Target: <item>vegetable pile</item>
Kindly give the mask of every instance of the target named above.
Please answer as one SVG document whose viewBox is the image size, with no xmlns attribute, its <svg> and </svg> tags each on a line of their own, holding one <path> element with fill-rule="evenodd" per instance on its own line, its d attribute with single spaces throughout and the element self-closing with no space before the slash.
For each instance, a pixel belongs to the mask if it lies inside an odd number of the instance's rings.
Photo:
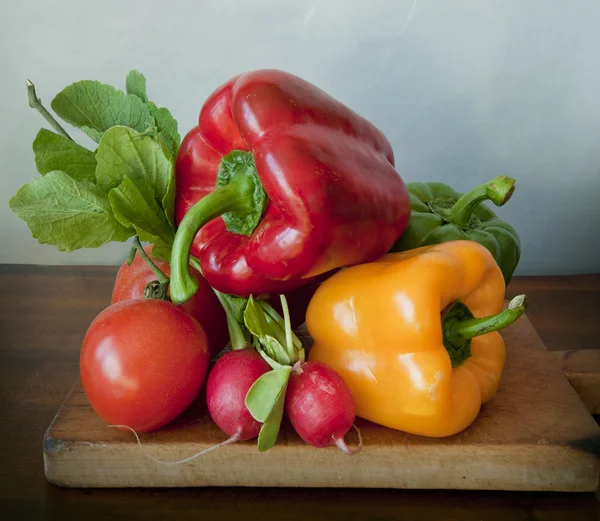
<svg viewBox="0 0 600 521">
<path fill-rule="evenodd" d="M 94 81 L 81 81 L 65 87 L 49 106 L 60 119 L 84 132 L 94 143 L 90 149 L 78 144 L 38 99 L 33 83 L 27 82 L 30 103 L 54 130 L 41 129 L 33 142 L 34 162 L 41 176 L 22 187 L 10 201 L 11 210 L 28 224 L 33 237 L 64 252 L 132 239 L 129 256 L 117 273 L 111 303 L 89 326 L 81 348 L 80 371 L 84 390 L 94 410 L 105 422 L 140 433 L 158 429 L 180 416 L 205 389 L 208 414 L 228 438 L 215 447 L 255 439 L 261 453 L 275 446 L 284 414 L 302 440 L 315 447 L 335 446 L 350 455 L 363 448 L 356 416 L 393 429 L 425 436 L 451 436 L 469 427 L 485 403 L 493 398 L 500 384 L 506 355 L 504 342 L 497 331 L 513 322 L 526 311 L 526 297 L 518 296 L 503 311 L 506 288 L 520 258 L 518 233 L 484 205 L 489 200 L 499 207 L 511 199 L 515 180 L 501 175 L 463 195 L 440 183 L 404 183 L 396 170 L 392 147 L 384 135 L 371 123 L 305 80 L 278 70 L 260 70 L 237 76 L 215 90 L 201 108 L 197 125 L 181 139 L 175 118 L 148 98 L 144 75 L 132 70 L 125 79 L 125 91 Z M 304 321 L 315 343 L 309 350 L 295 333 Z M 354 427 L 359 443 L 350 449 L 345 438 Z"/>
</svg>

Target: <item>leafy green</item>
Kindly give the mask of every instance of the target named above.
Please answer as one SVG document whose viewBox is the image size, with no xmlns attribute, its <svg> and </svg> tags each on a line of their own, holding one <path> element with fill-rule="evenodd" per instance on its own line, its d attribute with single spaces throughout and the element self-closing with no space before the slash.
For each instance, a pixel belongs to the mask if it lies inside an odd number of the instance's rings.
<svg viewBox="0 0 600 521">
<path fill-rule="evenodd" d="M 270 414 L 276 403 L 278 394 L 287 386 L 287 382 L 292 369 L 290 366 L 283 366 L 282 368 L 265 373 L 255 381 L 248 391 L 245 400 L 246 407 L 255 419 L 260 422 L 264 422 Z"/>
<path fill-rule="evenodd" d="M 279 430 L 283 412 L 283 408 L 285 400 L 285 393 L 292 369 L 291 367 L 286 366 L 268 372 L 264 374 L 257 380 L 254 383 L 246 395 L 245 402 L 247 408 L 255 419 L 263 423 L 258 440 L 258 448 L 261 452 L 269 449 L 275 444 Z"/>
<path fill-rule="evenodd" d="M 159 239 L 154 242 L 152 250 L 151 255 L 154 258 L 170 263 L 171 252 L 172 250 L 172 245 L 166 243 Z"/>
<path fill-rule="evenodd" d="M 293 357 L 302 347 L 302 343 L 298 338 L 291 330 L 290 318 L 287 302 L 284 295 L 280 295 L 284 317 L 280 316 L 267 300 L 257 300 L 257 304 L 262 308 L 265 313 L 265 318 L 268 324 L 277 331 L 277 337 L 286 347 L 289 354 Z"/>
<path fill-rule="evenodd" d="M 146 79 L 143 74 L 136 70 L 131 70 L 128 74 L 126 78 L 126 90 L 127 94 L 131 94 L 139 97 L 145 104 L 148 100 L 146 92 Z"/>
<path fill-rule="evenodd" d="M 282 364 L 281 364 L 276 361 L 267 354 L 265 352 L 263 348 L 258 340 L 250 334 L 251 338 L 248 340 L 252 342 L 251 346 L 252 345 L 270 366 L 273 369 L 279 369 L 287 366 Z M 247 332 L 247 327 L 246 330 Z"/>
<path fill-rule="evenodd" d="M 283 412 L 285 400 L 285 389 L 283 389 L 279 395 L 276 403 L 271 413 L 261 428 L 257 442 L 258 451 L 265 452 L 275 445 L 280 428 Z"/>
<path fill-rule="evenodd" d="M 107 195 L 99 190 L 93 183 L 85 180 L 76 181 L 63 171 L 53 171 L 27 185 L 23 186 L 9 202 L 11 210 L 20 218 L 26 222 L 34 237 L 42 244 L 52 244 L 62 251 L 72 251 L 76 249 L 98 247 L 109 241 L 123 242 L 132 235 L 131 231 L 120 224 L 114 217 Z"/>
<path fill-rule="evenodd" d="M 175 200 L 174 162 L 180 140 L 176 122 L 169 111 L 149 101 L 146 92 L 146 79 L 139 71 L 131 70 L 126 79 L 126 94 L 112 86 L 89 80 L 79 81 L 67 87 L 56 96 L 51 104 L 58 116 L 82 130 L 100 144 L 94 153 L 64 136 L 45 129 L 40 130 L 33 144 L 36 166 L 44 177 L 22 187 L 10 201 L 12 211 L 26 221 L 34 236 L 42 243 L 52 244 L 64 251 L 87 247 L 97 247 L 111 240 L 122 241 L 135 234 L 145 241 L 153 243 L 153 257 L 169 261 L 175 232 L 174 212 Z M 43 114 L 46 110 L 40 105 L 35 107 Z"/>
<path fill-rule="evenodd" d="M 176 191 L 174 163 L 171 160 L 170 165 L 170 169 L 168 173 L 168 178 L 166 192 L 161 201 L 163 210 L 168 221 L 174 230 L 176 228 L 175 219 L 175 203 Z"/>
<path fill-rule="evenodd" d="M 143 74 L 135 70 L 133 70 L 128 73 L 126 80 L 126 86 L 127 94 L 132 94 L 137 96 L 147 105 L 154 120 L 158 132 L 159 138 L 169 152 L 172 158 L 176 157 L 181 138 L 178 132 L 178 124 L 168 109 L 164 108 L 160 108 L 154 103 L 148 100 L 146 89 L 146 79 Z"/>
<path fill-rule="evenodd" d="M 107 131 L 100 142 L 96 154 L 97 163 L 96 176 L 98 186 L 107 191 L 118 186 L 125 177 L 144 181 L 153 189 L 155 197 L 161 205 L 172 189 L 174 174 L 174 165 L 171 159 L 166 156 L 161 145 L 151 135 L 142 134 L 131 128 L 116 125 Z"/>
<path fill-rule="evenodd" d="M 268 317 L 263 311 L 260 305 L 250 296 L 244 312 L 244 324 L 248 329 L 259 341 L 266 354 L 280 364 L 287 365 L 291 363 L 291 359 L 288 352 L 282 344 L 285 343 L 285 332 L 276 323 L 267 321 Z"/>
<path fill-rule="evenodd" d="M 144 132 L 155 127 L 155 121 L 151 114 L 150 109 L 138 96 L 124 93 L 109 85 L 103 84 L 97 81 L 84 80 L 75 83 L 67 87 L 52 100 L 51 107 L 62 119 L 86 132 L 94 141 L 99 142 L 103 135 L 109 128 L 120 125 L 129 127 L 140 132 Z"/>
<path fill-rule="evenodd" d="M 116 219 L 124 226 L 133 228 L 142 241 L 153 242 L 160 238 L 166 245 L 173 245 L 174 231 L 167 219 L 162 209 L 156 201 L 153 188 L 142 179 L 135 179 L 125 177 L 117 188 L 113 188 L 109 194 L 109 200 Z"/>
<path fill-rule="evenodd" d="M 178 149 L 181 139 L 178 129 L 178 124 L 168 109 L 164 108 L 158 108 L 153 102 L 148 102 L 151 114 L 155 121 L 159 137 L 173 158 L 177 156 Z"/>
<path fill-rule="evenodd" d="M 36 168 L 40 174 L 44 175 L 51 171 L 60 170 L 66 173 L 75 180 L 87 180 L 93 182 L 95 181 L 95 175 L 96 161 L 94 153 L 79 145 L 73 141 L 65 137 L 46 129 L 41 129 L 38 133 L 33 143 L 33 148 L 35 159 Z"/>
<path fill-rule="evenodd" d="M 230 309 L 232 314 L 237 321 L 242 324 L 244 323 L 244 312 L 246 308 L 248 301 L 246 298 L 229 295 L 224 294 L 223 296 L 229 304 Z"/>
</svg>

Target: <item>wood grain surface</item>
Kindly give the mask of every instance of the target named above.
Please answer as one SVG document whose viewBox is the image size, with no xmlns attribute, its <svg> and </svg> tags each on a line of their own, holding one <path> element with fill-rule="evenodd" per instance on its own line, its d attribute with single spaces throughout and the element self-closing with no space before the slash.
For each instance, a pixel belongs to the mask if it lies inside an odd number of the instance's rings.
<svg viewBox="0 0 600 521">
<path fill-rule="evenodd" d="M 587 350 L 552 351 L 551 354 L 556 357 L 561 366 L 563 372 L 583 402 L 591 413 L 596 415 L 600 413 L 600 349 L 590 349 Z"/>
<path fill-rule="evenodd" d="M 248 520 L 252 511 L 258 511 L 262 520 L 326 519 L 481 520 L 597 520 L 599 511 L 597 495 L 592 493 L 544 493 L 384 490 L 230 488 L 94 490 L 64 489 L 49 484 L 43 474 L 42 439 L 48 426 L 78 377 L 78 352 L 85 330 L 95 315 L 109 303 L 116 267 L 48 267 L 0 265 L 0 284 L 5 291 L 0 303 L 0 410 L 3 414 L 0 431 L 3 449 L 0 454 L 0 511 L 5 519 L 101 520 L 106 519 L 191 519 Z M 529 318 L 550 350 L 590 349 L 600 347 L 597 315 L 600 308 L 600 275 L 515 278 L 508 291 L 509 296 L 526 292 L 530 297 Z"/>
<path fill-rule="evenodd" d="M 229 445 L 181 465 L 168 466 L 157 463 L 144 455 L 131 432 L 111 430 L 92 410 L 80 385 L 76 386 L 49 429 L 44 442 L 45 471 L 51 482 L 64 486 L 87 487 L 141 487 L 232 486 L 378 488 L 565 491 L 572 492 L 597 490 L 600 467 L 600 429 L 567 381 L 555 359 L 550 356 L 526 316 L 502 332 L 507 346 L 507 361 L 499 393 L 482 410 L 474 423 L 458 435 L 441 439 L 414 436 L 357 419 L 364 441 L 364 449 L 352 458 L 335 447 L 316 449 L 303 442 L 288 424 L 284 425 L 275 447 L 264 454 L 258 452 L 255 441 Z M 227 439 L 212 421 L 201 398 L 185 416 L 167 427 L 141 437 L 146 449 L 157 459 L 176 462 Z"/>
</svg>

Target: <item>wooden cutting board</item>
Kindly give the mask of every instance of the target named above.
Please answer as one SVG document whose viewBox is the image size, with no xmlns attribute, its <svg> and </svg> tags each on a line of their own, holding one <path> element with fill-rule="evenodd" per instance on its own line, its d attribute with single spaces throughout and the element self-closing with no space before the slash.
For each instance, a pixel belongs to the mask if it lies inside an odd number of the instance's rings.
<svg viewBox="0 0 600 521">
<path fill-rule="evenodd" d="M 208 486 L 295 487 L 354 487 L 377 488 L 573 491 L 593 491 L 598 488 L 600 464 L 600 429 L 564 375 L 560 360 L 548 353 L 528 319 L 523 317 L 503 333 L 508 349 L 506 369 L 499 392 L 467 430 L 450 438 L 434 439 L 411 435 L 357 420 L 364 439 L 364 448 L 360 454 L 350 457 L 336 448 L 316 449 L 303 443 L 288 424 L 284 424 L 276 446 L 266 453 L 258 453 L 254 442 L 239 443 L 221 448 L 181 465 L 160 465 L 144 455 L 131 432 L 110 429 L 91 409 L 80 385 L 76 385 L 48 429 L 44 442 L 45 475 L 53 484 L 72 487 L 185 487 Z M 211 422 L 201 398 L 179 420 L 157 432 L 141 435 L 142 442 L 149 453 L 162 460 L 179 460 L 224 440 L 226 436 Z"/>
</svg>

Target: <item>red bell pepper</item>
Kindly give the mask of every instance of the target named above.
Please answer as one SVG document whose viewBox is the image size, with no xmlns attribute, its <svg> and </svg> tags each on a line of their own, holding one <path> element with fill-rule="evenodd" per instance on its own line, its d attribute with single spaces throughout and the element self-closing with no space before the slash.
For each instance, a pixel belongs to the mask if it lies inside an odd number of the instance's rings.
<svg viewBox="0 0 600 521">
<path fill-rule="evenodd" d="M 213 287 L 225 293 L 245 296 L 286 291 L 309 283 L 318 276 L 340 267 L 371 261 L 386 253 L 406 228 L 410 214 L 409 196 L 404 183 L 394 166 L 394 157 L 390 143 L 375 126 L 313 85 L 293 75 L 277 70 L 260 70 L 235 77 L 214 92 L 201 109 L 198 125 L 185 136 L 178 154 L 176 166 L 176 219 L 179 224 L 172 253 L 171 297 L 176 303 L 189 299 L 195 290 L 194 279 L 188 272 L 189 251 L 200 259 L 203 274 Z"/>
</svg>

